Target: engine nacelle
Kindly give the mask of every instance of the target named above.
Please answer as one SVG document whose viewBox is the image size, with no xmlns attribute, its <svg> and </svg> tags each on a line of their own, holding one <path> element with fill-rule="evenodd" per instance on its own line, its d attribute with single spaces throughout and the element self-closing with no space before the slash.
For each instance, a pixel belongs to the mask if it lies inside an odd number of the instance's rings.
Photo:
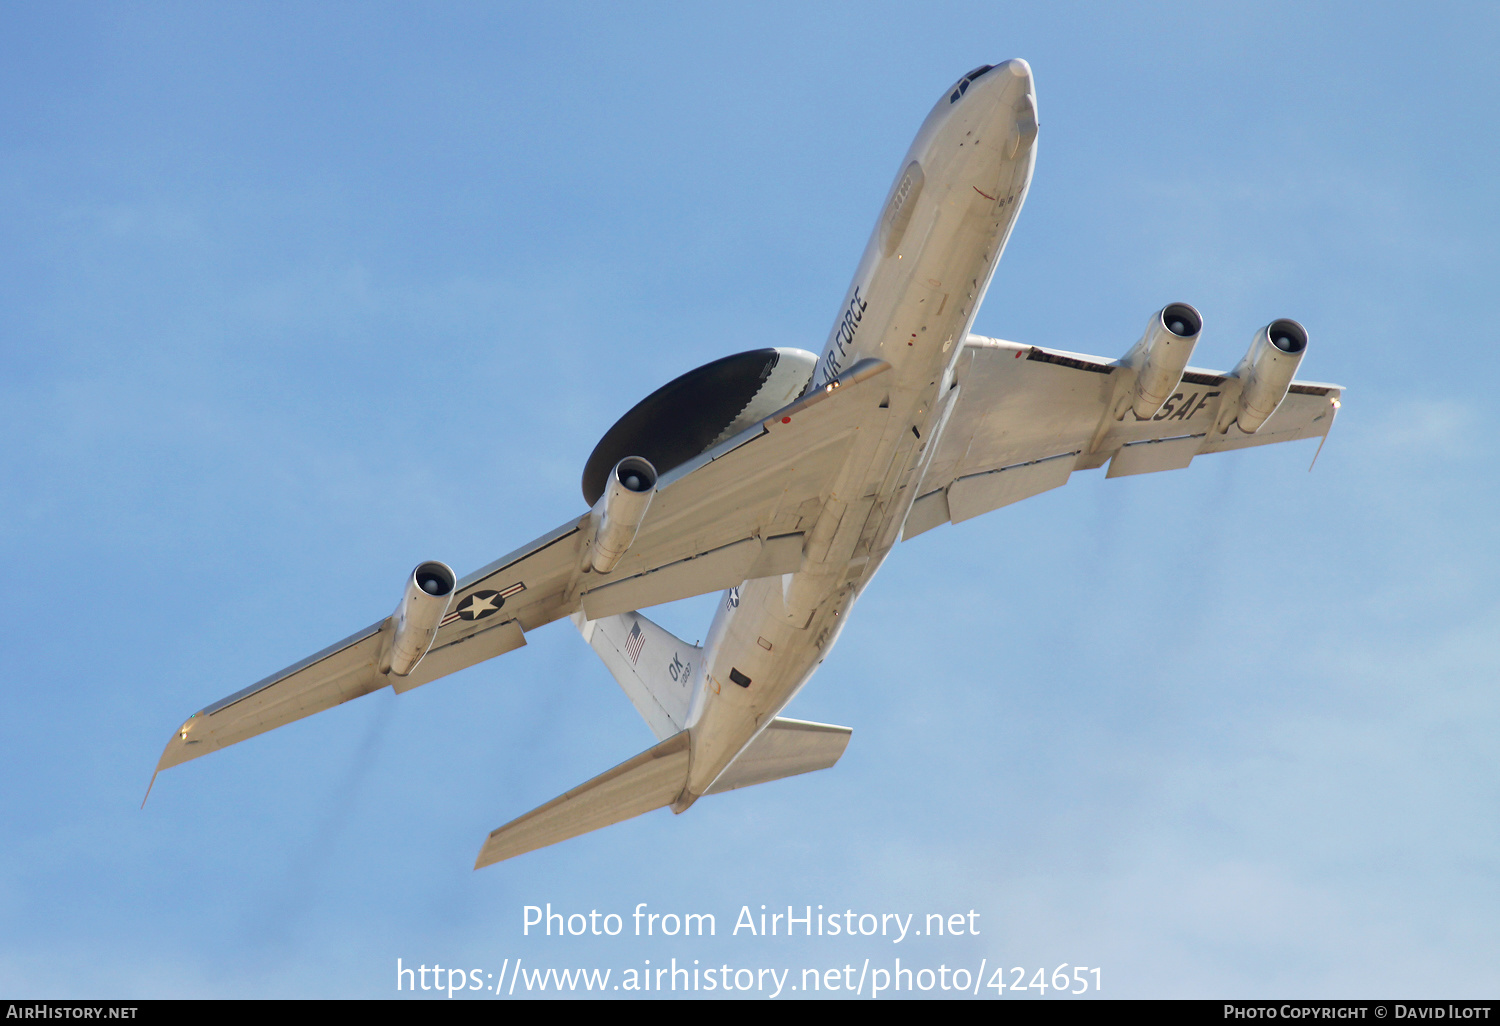
<svg viewBox="0 0 1500 1026">
<path fill-rule="evenodd" d="M 1244 383 L 1236 410 L 1236 419 L 1241 430 L 1253 434 L 1274 412 L 1286 395 L 1304 354 L 1308 340 L 1306 330 L 1295 320 L 1280 319 L 1258 331 L 1247 353 L 1232 374 Z"/>
<path fill-rule="evenodd" d="M 646 460 L 660 473 L 666 473 L 755 424 L 802 395 L 816 368 L 817 356 L 799 349 L 767 348 L 721 358 L 678 377 L 639 402 L 607 431 L 590 456 L 584 470 L 582 484 L 585 501 L 593 507 L 604 493 L 614 467 L 625 458 L 633 456 Z"/>
<path fill-rule="evenodd" d="M 409 577 L 400 603 L 392 616 L 392 633 L 389 647 L 388 672 L 397 676 L 408 676 L 430 649 L 441 621 L 446 613 L 456 586 L 455 573 L 445 564 L 436 560 L 419 564 Z"/>
<path fill-rule="evenodd" d="M 1141 338 L 1126 356 L 1123 362 L 1138 372 L 1131 400 L 1131 408 L 1139 420 L 1147 420 L 1155 415 L 1176 390 L 1202 330 L 1202 317 L 1194 307 L 1185 303 L 1173 303 L 1154 314 Z"/>
<path fill-rule="evenodd" d="M 651 463 L 641 457 L 631 456 L 619 461 L 612 470 L 605 490 L 590 512 L 594 530 L 590 554 L 591 569 L 599 573 L 607 573 L 615 568 L 633 542 L 656 491 L 658 475 Z"/>
</svg>

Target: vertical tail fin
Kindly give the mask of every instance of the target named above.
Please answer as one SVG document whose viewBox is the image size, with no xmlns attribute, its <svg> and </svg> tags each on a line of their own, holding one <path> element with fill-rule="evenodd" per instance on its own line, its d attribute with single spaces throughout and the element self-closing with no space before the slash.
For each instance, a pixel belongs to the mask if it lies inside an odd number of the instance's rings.
<svg viewBox="0 0 1500 1026">
<path fill-rule="evenodd" d="M 684 729 L 692 696 L 693 674 L 701 658 L 702 648 L 683 642 L 636 611 L 587 621 L 580 611 L 571 618 L 583 637 L 599 656 L 658 739 L 665 739 Z"/>
</svg>

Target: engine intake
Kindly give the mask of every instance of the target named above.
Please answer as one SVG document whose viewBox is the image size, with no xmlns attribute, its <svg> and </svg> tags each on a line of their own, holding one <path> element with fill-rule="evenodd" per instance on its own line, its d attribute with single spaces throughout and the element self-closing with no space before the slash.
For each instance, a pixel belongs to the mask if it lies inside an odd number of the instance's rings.
<svg viewBox="0 0 1500 1026">
<path fill-rule="evenodd" d="M 599 573 L 608 573 L 616 567 L 633 542 L 656 491 L 658 476 L 656 469 L 645 458 L 630 456 L 619 461 L 611 472 L 605 490 L 590 512 L 594 530 L 590 559 L 592 569 Z"/>
<path fill-rule="evenodd" d="M 1247 434 L 1255 432 L 1275 411 L 1286 395 L 1305 352 L 1308 338 L 1305 328 L 1295 320 L 1281 319 L 1273 322 L 1257 333 L 1247 353 L 1232 374 L 1244 383 L 1235 413 L 1238 426 Z"/>
<path fill-rule="evenodd" d="M 440 622 L 446 613 L 456 586 L 456 576 L 450 567 L 440 561 L 429 561 L 418 565 L 409 577 L 401 600 L 391 620 L 393 624 L 388 657 L 388 672 L 401 677 L 409 675 L 429 650 L 434 639 Z"/>
<path fill-rule="evenodd" d="M 1131 408 L 1139 420 L 1147 420 L 1154 416 L 1176 389 L 1201 333 L 1202 319 L 1198 311 L 1188 303 L 1173 303 L 1165 307 L 1153 316 L 1141 338 L 1122 361 L 1137 370 L 1137 376 L 1131 400 Z"/>
</svg>

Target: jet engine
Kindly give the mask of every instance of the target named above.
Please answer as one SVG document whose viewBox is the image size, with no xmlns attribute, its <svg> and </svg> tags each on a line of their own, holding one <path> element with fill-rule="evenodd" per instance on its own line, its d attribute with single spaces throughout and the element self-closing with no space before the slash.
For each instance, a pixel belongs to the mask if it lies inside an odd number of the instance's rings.
<svg viewBox="0 0 1500 1026">
<path fill-rule="evenodd" d="M 1154 416 L 1176 389 L 1202 330 L 1202 317 L 1192 305 L 1184 303 L 1173 303 L 1154 314 L 1141 338 L 1122 361 L 1138 371 L 1130 406 L 1139 420 L 1147 420 Z"/>
<path fill-rule="evenodd" d="M 409 675 L 429 650 L 440 622 L 446 613 L 456 585 L 455 573 L 445 564 L 436 560 L 419 564 L 409 577 L 401 600 L 391 619 L 392 630 L 388 653 L 388 672 L 403 677 Z"/>
<path fill-rule="evenodd" d="M 1241 431 L 1252 434 L 1271 416 L 1286 395 L 1304 354 L 1308 339 L 1304 327 L 1294 320 L 1282 319 L 1273 322 L 1257 333 L 1246 355 L 1231 374 L 1244 382 L 1236 411 L 1236 418 Z"/>
<path fill-rule="evenodd" d="M 593 571 L 606 574 L 615 568 L 634 540 L 655 493 L 658 476 L 650 461 L 631 455 L 619 461 L 612 470 L 607 486 L 590 513 L 594 529 L 590 558 Z"/>
<path fill-rule="evenodd" d="M 645 398 L 616 422 L 597 444 L 584 469 L 582 487 L 585 500 L 593 507 L 604 495 L 612 471 L 625 457 L 639 457 L 663 474 L 739 433 L 799 397 L 811 379 L 817 363 L 816 355 L 799 349 L 767 348 L 724 357 L 682 375 Z"/>
</svg>

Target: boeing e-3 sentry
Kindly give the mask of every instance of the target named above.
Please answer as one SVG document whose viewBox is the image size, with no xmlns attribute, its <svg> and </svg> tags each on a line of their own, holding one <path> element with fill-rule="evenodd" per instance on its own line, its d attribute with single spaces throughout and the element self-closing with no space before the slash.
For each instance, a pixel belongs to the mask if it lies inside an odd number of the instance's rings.
<svg viewBox="0 0 1500 1026">
<path fill-rule="evenodd" d="M 461 580 L 441 561 L 416 566 L 392 615 L 195 714 L 176 731 L 158 763 L 159 771 L 389 685 L 397 694 L 525 645 L 528 632 L 570 617 L 659 739 L 656 745 L 492 832 L 478 853 L 477 868 L 663 807 L 682 813 L 704 796 L 834 766 L 849 743 L 851 729 L 778 715 L 832 650 L 857 598 L 899 540 L 971 518 L 1065 484 L 1073 472 L 1107 466 L 1108 478 L 1184 468 L 1198 455 L 1280 441 L 1327 436 L 1340 402 L 1340 387 L 1294 380 L 1308 337 L 1296 320 L 1278 319 L 1256 332 L 1246 354 L 1229 374 L 1187 366 L 1204 322 L 1193 305 L 1173 301 L 1151 316 L 1143 335 L 1117 360 L 972 335 L 971 326 L 1028 191 L 1035 163 L 1038 117 L 1032 70 L 1019 59 L 967 73 L 939 98 L 902 162 L 821 356 L 785 347 L 730 355 L 675 379 L 630 410 L 605 434 L 586 463 L 582 484 L 589 511 Z M 637 610 L 727 588 L 702 647 L 677 639 Z"/>
</svg>

